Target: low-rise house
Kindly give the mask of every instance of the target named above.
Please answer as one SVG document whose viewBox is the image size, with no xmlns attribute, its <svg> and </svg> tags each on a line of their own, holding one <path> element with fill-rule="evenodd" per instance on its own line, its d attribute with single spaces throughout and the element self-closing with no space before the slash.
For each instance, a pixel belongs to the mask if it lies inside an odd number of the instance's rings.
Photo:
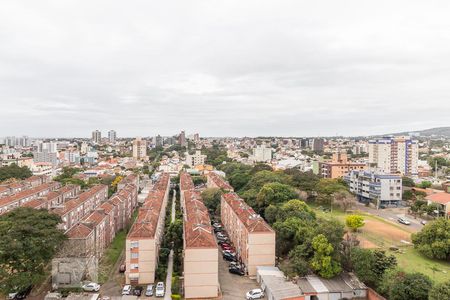
<svg viewBox="0 0 450 300">
<path fill-rule="evenodd" d="M 320 162 L 319 165 L 321 172 L 322 178 L 333 178 L 331 179 L 341 178 L 346 175 L 350 172 L 354 170 L 358 171 L 367 170 L 367 164 L 365 163 L 353 162 L 348 160 L 347 154 L 343 153 L 334 153 L 330 162 Z"/>
<path fill-rule="evenodd" d="M 249 276 L 256 276 L 256 266 L 275 266 L 275 231 L 267 224 L 263 218 L 259 215 L 241 198 L 235 193 L 227 193 L 222 195 L 221 200 L 221 220 L 232 242 L 236 249 L 236 252 L 241 261 L 245 266 Z"/>
<path fill-rule="evenodd" d="M 438 215 L 446 218 L 450 218 L 450 193 L 442 192 L 438 193 L 436 193 L 428 195 L 425 199 L 427 200 L 428 205 L 433 204 L 437 205 L 438 207 Z"/>
</svg>

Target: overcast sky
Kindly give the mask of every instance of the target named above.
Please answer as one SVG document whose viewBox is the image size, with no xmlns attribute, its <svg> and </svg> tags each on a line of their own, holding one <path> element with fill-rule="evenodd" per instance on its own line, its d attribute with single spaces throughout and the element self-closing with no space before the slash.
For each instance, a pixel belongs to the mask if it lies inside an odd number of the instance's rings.
<svg viewBox="0 0 450 300">
<path fill-rule="evenodd" d="M 0 4 L 0 136 L 13 135 L 81 137 L 89 136 L 93 129 L 116 130 L 119 136 L 171 135 L 184 129 L 188 135 L 197 131 L 203 136 L 264 136 L 369 135 L 450 125 L 450 1 L 360 1 L 279 1 L 231 1 L 166 1 L 42 1 L 2 0 Z"/>
</svg>

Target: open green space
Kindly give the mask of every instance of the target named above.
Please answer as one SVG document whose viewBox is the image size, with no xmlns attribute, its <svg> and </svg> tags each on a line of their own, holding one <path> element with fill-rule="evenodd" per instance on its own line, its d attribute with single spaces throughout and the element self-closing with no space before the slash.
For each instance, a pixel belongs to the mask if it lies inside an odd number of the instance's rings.
<svg viewBox="0 0 450 300">
<path fill-rule="evenodd" d="M 122 230 L 117 233 L 111 244 L 105 252 L 100 262 L 98 278 L 99 278 L 99 283 L 103 283 L 107 281 L 111 273 L 112 269 L 117 262 L 120 257 L 122 252 L 125 248 L 126 236 L 126 232 Z"/>
</svg>

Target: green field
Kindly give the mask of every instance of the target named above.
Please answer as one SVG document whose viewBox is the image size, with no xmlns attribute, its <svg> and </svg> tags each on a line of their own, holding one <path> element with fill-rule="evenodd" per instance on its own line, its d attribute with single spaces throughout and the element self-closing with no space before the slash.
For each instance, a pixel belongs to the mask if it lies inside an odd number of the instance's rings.
<svg viewBox="0 0 450 300">
<path fill-rule="evenodd" d="M 364 230 L 364 227 L 358 235 L 362 237 L 366 240 L 374 244 L 378 247 L 385 250 L 389 253 L 394 254 L 397 258 L 399 267 L 408 272 L 419 272 L 429 276 L 434 282 L 442 282 L 450 279 L 450 263 L 442 261 L 432 260 L 422 255 L 411 245 L 403 244 L 389 236 L 387 236 L 377 232 Z M 370 215 L 363 212 L 354 212 L 364 216 L 365 219 L 384 224 L 397 231 L 399 230 L 409 234 L 412 232 L 399 225 L 376 216 Z M 323 212 L 315 207 L 312 207 L 316 210 L 317 215 L 326 218 L 334 217 L 344 223 L 347 213 L 337 209 L 333 209 L 332 212 Z M 397 253 L 388 249 L 393 245 L 397 246 L 400 249 Z"/>
<path fill-rule="evenodd" d="M 112 271 L 112 269 L 120 257 L 121 253 L 125 248 L 126 236 L 126 232 L 122 230 L 117 233 L 111 244 L 105 252 L 100 262 L 99 271 L 99 283 L 103 283 L 107 281 Z"/>
</svg>

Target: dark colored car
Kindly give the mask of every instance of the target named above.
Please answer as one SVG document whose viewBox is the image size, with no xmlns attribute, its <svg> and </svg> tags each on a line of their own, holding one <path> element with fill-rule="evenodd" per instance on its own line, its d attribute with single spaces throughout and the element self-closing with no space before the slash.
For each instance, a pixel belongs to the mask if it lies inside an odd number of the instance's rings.
<svg viewBox="0 0 450 300">
<path fill-rule="evenodd" d="M 141 296 L 143 289 L 142 287 L 138 286 L 136 286 L 133 291 L 133 295 L 138 296 L 138 297 Z"/>
<path fill-rule="evenodd" d="M 124 273 L 126 270 L 126 266 L 127 265 L 124 264 L 120 265 L 119 270 L 120 273 Z"/>
<path fill-rule="evenodd" d="M 237 267 L 229 267 L 229 272 L 233 274 L 239 275 L 240 276 L 244 276 L 245 274 L 245 273 L 241 268 Z"/>
<path fill-rule="evenodd" d="M 9 299 L 19 300 L 26 299 L 27 295 L 28 296 L 32 289 L 32 286 L 30 286 L 25 289 L 19 292 L 15 293 L 11 293 L 8 298 Z"/>
<path fill-rule="evenodd" d="M 230 253 L 228 252 L 224 252 L 223 254 L 223 258 L 228 261 L 233 262 L 231 261 L 236 261 L 236 257 Z"/>
<path fill-rule="evenodd" d="M 227 242 L 230 240 L 226 237 L 217 237 L 217 240 L 220 242 Z"/>
</svg>

